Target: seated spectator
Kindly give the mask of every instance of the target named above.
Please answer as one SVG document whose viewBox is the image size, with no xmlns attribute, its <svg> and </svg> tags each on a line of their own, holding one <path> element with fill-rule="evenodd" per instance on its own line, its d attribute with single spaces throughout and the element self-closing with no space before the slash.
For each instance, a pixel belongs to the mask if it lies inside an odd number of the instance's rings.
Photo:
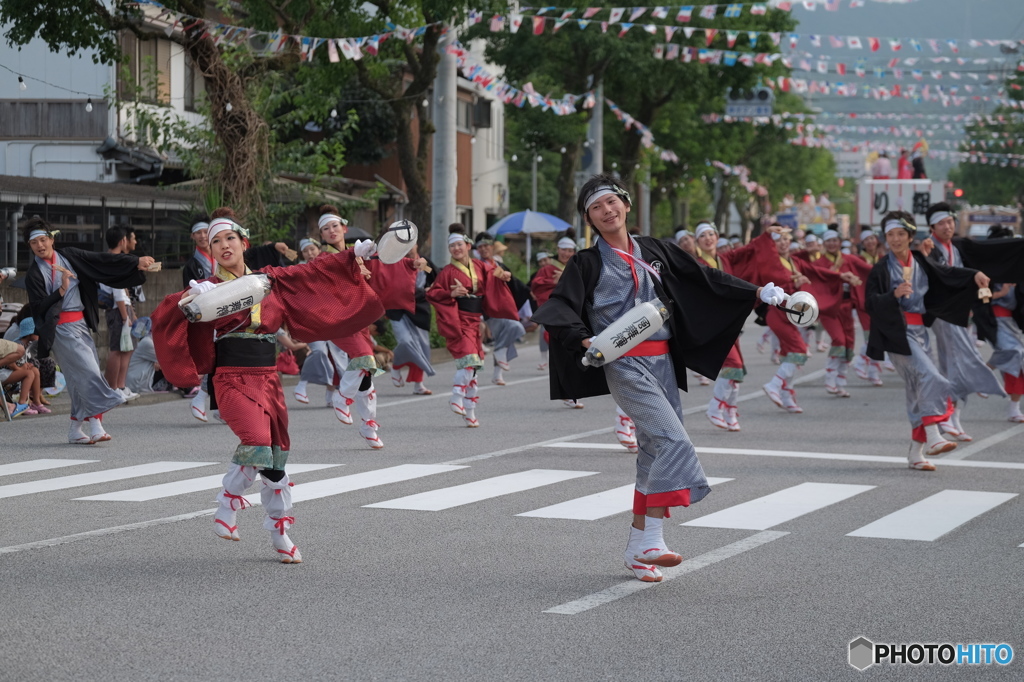
<svg viewBox="0 0 1024 682">
<path fill-rule="evenodd" d="M 51 412 L 42 403 L 42 398 L 39 369 L 31 362 L 27 346 L 36 339 L 34 321 L 32 317 L 25 317 L 18 327 L 18 339 L 14 341 L 7 339 L 0 340 L 0 384 L 6 386 L 20 383 L 20 391 L 17 404 L 9 408 L 12 418 L 25 414 L 31 415 Z"/>
</svg>

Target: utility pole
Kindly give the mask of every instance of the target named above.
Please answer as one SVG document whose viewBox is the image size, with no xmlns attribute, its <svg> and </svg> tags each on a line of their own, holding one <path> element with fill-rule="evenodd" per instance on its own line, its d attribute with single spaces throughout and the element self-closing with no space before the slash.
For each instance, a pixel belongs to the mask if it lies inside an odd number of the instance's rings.
<svg viewBox="0 0 1024 682">
<path fill-rule="evenodd" d="M 650 186 L 651 180 L 650 169 L 648 166 L 644 173 L 644 180 L 640 185 L 641 199 L 640 222 L 640 229 L 643 236 L 651 236 L 651 195 Z"/>
<path fill-rule="evenodd" d="M 604 103 L 603 92 L 603 84 L 599 84 L 595 90 L 596 103 L 591 112 L 591 117 L 588 128 L 588 139 L 591 156 L 591 163 L 583 170 L 590 176 L 599 174 L 603 172 L 603 107 Z"/>
<path fill-rule="evenodd" d="M 532 200 L 531 207 L 532 211 L 537 212 L 538 200 L 538 185 L 537 170 L 538 156 L 536 148 L 532 148 L 531 153 L 531 193 Z"/>
<path fill-rule="evenodd" d="M 435 125 L 433 144 L 431 201 L 431 260 L 440 267 L 449 262 L 448 239 L 448 225 L 456 221 L 457 157 L 457 78 L 455 57 L 447 52 L 447 46 L 457 38 L 453 28 L 439 43 L 440 59 L 438 65 L 433 94 L 433 121 Z"/>
</svg>

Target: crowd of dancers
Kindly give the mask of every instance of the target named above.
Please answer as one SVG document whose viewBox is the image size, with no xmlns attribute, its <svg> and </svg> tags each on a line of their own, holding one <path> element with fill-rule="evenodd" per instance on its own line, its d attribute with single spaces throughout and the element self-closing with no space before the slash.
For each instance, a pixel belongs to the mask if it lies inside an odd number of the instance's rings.
<svg viewBox="0 0 1024 682">
<path fill-rule="evenodd" d="M 502 386 L 526 331 L 539 327 L 540 369 L 550 371 L 551 398 L 577 410 L 588 396 L 612 394 L 617 410 L 608 417 L 621 444 L 637 456 L 636 494 L 625 563 L 637 580 L 654 581 L 683 559 L 666 545 L 661 526 L 672 508 L 696 503 L 711 491 L 683 424 L 679 392 L 690 378 L 715 383 L 705 415 L 713 426 L 730 432 L 741 431 L 737 397 L 748 370 L 737 338 L 751 313 L 765 329 L 757 348 L 770 352 L 778 368 L 762 392 L 786 414 L 802 414 L 793 378 L 814 351 L 827 354 L 821 399 L 850 398 L 850 370 L 872 387 L 883 385 L 884 367 L 898 373 L 904 382 L 911 441 L 907 457 L 910 469 L 934 472 L 933 457 L 972 439 L 962 421 L 971 396 L 1009 396 L 1009 421 L 1024 422 L 1019 402 L 1024 390 L 1024 348 L 1020 283 L 1024 281 L 1024 242 L 995 231 L 987 241 L 958 240 L 951 207 L 939 203 L 928 209 L 925 239 L 909 213 L 891 212 L 849 244 L 834 226 L 818 237 L 771 224 L 747 244 L 726 240 L 709 221 L 664 240 L 632 235 L 625 225 L 632 201 L 616 178 L 604 175 L 590 179 L 579 195 L 579 216 L 597 232 L 596 245 L 579 251 L 573 232 L 559 239 L 555 255 L 538 254 L 538 271 L 529 282 L 519 281 L 498 257 L 498 245 L 485 234 L 474 241 L 460 223 L 449 227 L 449 263 L 440 269 L 413 250 L 396 262 L 381 261 L 371 240 L 346 245 L 347 222 L 333 205 L 321 207 L 316 233 L 298 243 L 301 264 L 283 265 L 287 244 L 253 245 L 231 208 L 221 208 L 191 228 L 196 251 L 182 272 L 184 290 L 165 298 L 152 314 L 147 356 L 171 385 L 196 389 L 189 409 L 203 422 L 211 412 L 239 437 L 219 495 L 213 530 L 223 539 L 240 540 L 236 514 L 248 505 L 244 492 L 258 483 L 273 551 L 284 564 L 303 561 L 288 533 L 295 521 L 286 466 L 291 447 L 287 409 L 275 359 L 278 343 L 301 344 L 307 352 L 293 398 L 309 404 L 314 385 L 324 387 L 324 403 L 342 425 L 354 425 L 366 447 L 382 450 L 375 384 L 387 370 L 379 358 L 388 357 L 392 384 L 429 396 L 431 311 L 455 365 L 447 407 L 468 428 L 478 428 L 481 372 L 490 363 L 492 384 Z M 109 440 L 102 415 L 128 398 L 100 370 L 91 334 L 96 328 L 100 285 L 117 289 L 141 285 L 153 259 L 120 251 L 102 254 L 54 246 L 52 226 L 35 217 L 24 228 L 33 257 L 26 279 L 31 311 L 21 326 L 35 333 L 40 358 L 52 352 L 66 378 L 72 405 L 69 443 L 90 444 Z M 586 367 L 581 359 L 600 334 L 642 302 L 670 301 L 670 321 L 618 359 L 602 367 Z M 273 284 L 261 302 L 210 321 L 188 322 L 178 303 L 255 272 L 268 276 Z M 779 306 L 799 290 L 814 294 L 820 314 L 815 328 L 796 327 Z M 379 346 L 376 325 L 386 316 L 397 344 L 392 350 Z M 986 362 L 978 350 L 984 340 L 994 349 Z"/>
</svg>

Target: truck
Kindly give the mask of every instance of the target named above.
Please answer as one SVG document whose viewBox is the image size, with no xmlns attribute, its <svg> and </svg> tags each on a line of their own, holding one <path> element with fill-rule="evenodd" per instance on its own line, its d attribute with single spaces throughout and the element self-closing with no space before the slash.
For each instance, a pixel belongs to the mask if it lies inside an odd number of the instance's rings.
<svg viewBox="0 0 1024 682">
<path fill-rule="evenodd" d="M 959 220 L 956 234 L 973 239 L 986 239 L 990 228 L 994 225 L 999 225 L 1010 228 L 1016 237 L 1021 235 L 1021 220 L 1020 211 L 1012 207 L 984 205 L 986 206 L 967 206 L 960 211 L 958 215 Z"/>
<path fill-rule="evenodd" d="M 943 182 L 929 179 L 905 180 L 881 180 L 865 179 L 858 182 L 857 189 L 857 225 L 879 229 L 882 217 L 889 211 L 901 210 L 911 212 L 919 229 L 927 230 L 926 211 L 930 205 L 945 200 Z"/>
</svg>

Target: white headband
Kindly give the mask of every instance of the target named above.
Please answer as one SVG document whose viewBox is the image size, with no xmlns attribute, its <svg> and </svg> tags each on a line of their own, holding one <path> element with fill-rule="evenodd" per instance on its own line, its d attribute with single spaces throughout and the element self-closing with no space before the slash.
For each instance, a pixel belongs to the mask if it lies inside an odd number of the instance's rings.
<svg viewBox="0 0 1024 682">
<path fill-rule="evenodd" d="M 687 230 L 680 230 L 675 233 L 675 241 L 679 241 L 682 237 L 686 235 L 690 235 L 692 236 L 690 232 Z"/>
<path fill-rule="evenodd" d="M 716 246 L 719 248 L 730 245 L 729 244 L 729 240 L 723 237 L 718 240 Z"/>
<path fill-rule="evenodd" d="M 461 233 L 451 233 L 448 239 L 448 244 L 449 246 L 460 241 L 462 241 L 468 244 L 471 244 L 470 240 L 468 236 Z"/>
<path fill-rule="evenodd" d="M 303 238 L 299 243 L 299 248 L 300 254 L 307 246 L 314 245 L 319 248 L 320 246 L 319 242 L 308 238 Z"/>
<path fill-rule="evenodd" d="M 569 249 L 576 250 L 577 246 L 575 242 L 571 238 L 563 237 L 557 243 L 557 247 L 561 249 Z"/>
<path fill-rule="evenodd" d="M 248 231 L 230 219 L 226 218 L 218 218 L 211 222 L 208 231 L 208 239 L 211 243 L 217 234 L 224 231 L 234 231 L 238 233 L 243 237 L 248 238 Z"/>
<path fill-rule="evenodd" d="M 730 245 L 731 244 L 736 244 L 741 242 L 740 238 L 736 236 L 734 236 L 729 238 Z"/>
<path fill-rule="evenodd" d="M 536 259 L 539 261 L 544 259 L 546 258 L 550 258 L 550 255 L 546 252 L 541 251 L 536 255 Z"/>
<path fill-rule="evenodd" d="M 28 240 L 30 241 L 41 236 L 50 236 L 48 231 L 43 230 L 39 229 L 35 229 L 30 232 Z"/>
<path fill-rule="evenodd" d="M 603 185 L 595 189 L 585 201 L 584 212 L 588 211 L 594 202 L 601 198 L 610 194 L 619 194 L 614 187 L 607 185 Z"/>
<path fill-rule="evenodd" d="M 332 221 L 337 221 L 344 226 L 348 224 L 346 220 L 337 215 L 328 213 L 320 216 L 318 223 L 318 229 L 322 229 L 325 225 Z"/>
<path fill-rule="evenodd" d="M 951 213 L 944 211 L 938 211 L 929 218 L 929 225 L 933 226 L 937 223 L 946 218 L 951 217 Z"/>
<path fill-rule="evenodd" d="M 817 242 L 818 240 L 816 236 L 816 235 L 812 234 L 814 233 L 806 235 L 805 239 L 805 243 L 808 244 L 812 244 Z"/>
<path fill-rule="evenodd" d="M 876 236 L 873 230 L 869 229 L 866 229 L 862 231 L 860 236 L 862 240 L 868 237 L 869 236 Z"/>
<path fill-rule="evenodd" d="M 710 231 L 715 233 L 715 229 L 710 223 L 702 223 L 697 226 L 695 233 L 695 238 L 699 239 L 703 234 Z"/>
<path fill-rule="evenodd" d="M 888 234 L 891 230 L 896 229 L 902 229 L 907 230 L 908 226 L 903 220 L 889 220 L 884 224 L 883 229 L 885 234 Z"/>
<path fill-rule="evenodd" d="M 823 241 L 831 239 L 838 239 L 840 235 L 837 231 L 833 230 L 826 230 L 821 237 Z"/>
<path fill-rule="evenodd" d="M 193 234 L 201 230 L 207 230 L 209 227 L 209 223 L 205 222 L 199 222 L 193 225 L 191 229 L 191 233 Z"/>
</svg>

